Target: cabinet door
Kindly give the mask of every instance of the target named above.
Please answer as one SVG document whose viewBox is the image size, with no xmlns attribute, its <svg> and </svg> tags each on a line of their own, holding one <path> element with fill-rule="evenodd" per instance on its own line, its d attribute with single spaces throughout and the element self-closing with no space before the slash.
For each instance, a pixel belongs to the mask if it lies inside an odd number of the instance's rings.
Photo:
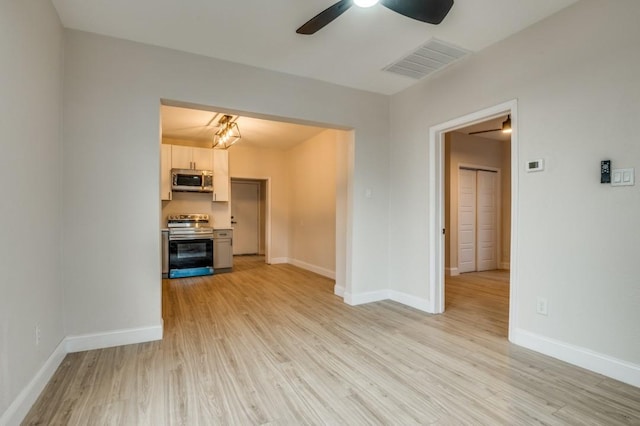
<svg viewBox="0 0 640 426">
<path fill-rule="evenodd" d="M 192 154 L 193 168 L 199 170 L 212 170 L 212 149 L 204 148 L 192 148 Z"/>
<path fill-rule="evenodd" d="M 219 269 L 232 268 L 233 263 L 232 246 L 231 248 L 232 240 L 230 239 L 214 239 L 214 270 Z"/>
<path fill-rule="evenodd" d="M 176 145 L 172 145 L 171 154 L 171 167 L 177 169 L 192 169 L 192 152 L 193 148 L 189 147 Z"/>
<path fill-rule="evenodd" d="M 171 156 L 172 152 L 172 146 L 168 144 L 161 144 L 161 164 L 160 168 L 161 178 L 161 200 L 172 200 L 171 183 L 171 170 L 172 160 Z"/>
<path fill-rule="evenodd" d="M 229 201 L 230 185 L 228 159 L 228 150 L 222 150 L 214 149 L 213 152 L 213 201 L 217 201 L 224 202 Z"/>
</svg>

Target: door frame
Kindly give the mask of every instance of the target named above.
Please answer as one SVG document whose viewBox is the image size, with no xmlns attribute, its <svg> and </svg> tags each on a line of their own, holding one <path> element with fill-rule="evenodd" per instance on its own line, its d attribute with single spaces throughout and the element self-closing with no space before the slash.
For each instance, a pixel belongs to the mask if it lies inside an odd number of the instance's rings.
<svg viewBox="0 0 640 426">
<path fill-rule="evenodd" d="M 431 313 L 439 314 L 444 312 L 444 273 L 445 269 L 444 260 L 444 237 L 445 227 L 444 212 L 445 208 L 444 197 L 444 137 L 445 133 L 498 117 L 505 114 L 511 114 L 512 127 L 511 142 L 511 220 L 510 281 L 509 318 L 509 340 L 512 340 L 516 328 L 518 277 L 517 271 L 518 265 L 517 257 L 518 247 L 518 181 L 519 171 L 517 99 L 505 102 L 429 127 L 429 134 L 429 232 L 429 308 Z"/>
<path fill-rule="evenodd" d="M 233 180 L 244 181 L 265 182 L 265 187 L 266 191 L 265 196 L 265 237 L 265 263 L 271 264 L 271 198 L 271 177 L 260 177 L 238 176 L 230 176 L 230 185 Z M 229 207 L 229 215 L 231 211 L 231 207 Z M 258 246 L 260 246 L 260 242 L 258 242 Z"/>
</svg>

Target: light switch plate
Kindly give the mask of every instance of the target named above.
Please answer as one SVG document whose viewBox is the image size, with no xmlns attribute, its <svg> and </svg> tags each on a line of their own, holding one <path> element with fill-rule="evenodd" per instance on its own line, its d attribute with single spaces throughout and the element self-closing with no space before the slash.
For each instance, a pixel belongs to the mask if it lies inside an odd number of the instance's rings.
<svg viewBox="0 0 640 426">
<path fill-rule="evenodd" d="M 627 168 L 625 169 L 613 169 L 611 176 L 611 186 L 631 186 L 635 185 L 635 168 Z"/>
</svg>

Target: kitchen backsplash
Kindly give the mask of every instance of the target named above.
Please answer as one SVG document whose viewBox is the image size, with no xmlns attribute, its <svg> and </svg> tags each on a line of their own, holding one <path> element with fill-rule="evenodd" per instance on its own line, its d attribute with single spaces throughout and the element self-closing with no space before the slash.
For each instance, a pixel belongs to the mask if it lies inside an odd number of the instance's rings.
<svg viewBox="0 0 640 426">
<path fill-rule="evenodd" d="M 172 201 L 162 201 L 162 210 L 161 223 L 164 228 L 167 224 L 166 219 L 168 215 L 175 214 L 195 213 L 210 214 L 210 225 L 217 229 L 231 228 L 230 219 L 230 203 L 215 203 L 211 201 L 211 193 L 172 192 Z"/>
</svg>

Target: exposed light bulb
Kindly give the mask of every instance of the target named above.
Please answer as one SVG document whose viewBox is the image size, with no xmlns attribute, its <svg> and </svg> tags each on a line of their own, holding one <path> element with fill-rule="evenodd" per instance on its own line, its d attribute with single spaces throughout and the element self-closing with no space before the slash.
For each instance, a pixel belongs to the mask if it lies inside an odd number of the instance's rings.
<svg viewBox="0 0 640 426">
<path fill-rule="evenodd" d="M 358 6 L 363 8 L 367 8 L 373 6 L 378 3 L 378 0 L 354 0 L 354 3 Z"/>
<path fill-rule="evenodd" d="M 502 127 L 502 133 L 508 134 L 512 133 L 511 119 L 509 114 L 506 120 L 503 122 Z"/>
</svg>

